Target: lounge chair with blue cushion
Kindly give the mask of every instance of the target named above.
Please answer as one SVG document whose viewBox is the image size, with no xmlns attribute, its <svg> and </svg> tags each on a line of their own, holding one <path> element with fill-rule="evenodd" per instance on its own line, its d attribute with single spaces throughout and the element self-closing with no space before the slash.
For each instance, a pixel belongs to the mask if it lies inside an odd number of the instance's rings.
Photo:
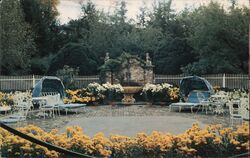
<svg viewBox="0 0 250 158">
<path fill-rule="evenodd" d="M 174 103 L 170 104 L 169 109 L 170 107 L 170 112 L 174 107 L 179 109 L 179 111 L 180 111 L 185 108 L 190 108 L 192 112 L 193 110 L 193 108 L 197 107 L 208 101 L 208 99 L 213 92 L 213 88 L 211 84 L 205 79 L 197 76 L 186 76 L 188 77 L 184 77 L 180 82 L 180 93 L 181 101 L 183 102 Z"/>
<path fill-rule="evenodd" d="M 77 114 L 77 110 L 81 108 L 85 108 L 86 106 L 86 104 L 73 103 L 65 104 L 64 103 L 60 96 L 60 94 L 58 94 L 57 97 L 55 105 L 55 108 L 58 112 L 60 116 L 60 110 L 62 110 L 66 112 L 66 116 L 69 110 L 74 110 Z"/>
<path fill-rule="evenodd" d="M 182 109 L 187 109 L 187 108 L 191 109 L 191 112 L 193 112 L 193 108 L 195 108 L 199 106 L 200 106 L 202 101 L 206 101 L 209 97 L 210 96 L 209 92 L 205 91 L 191 91 L 188 96 L 187 101 L 188 102 L 183 102 L 173 103 L 169 105 L 169 109 L 171 112 L 172 108 L 178 108 L 180 113 Z"/>
<path fill-rule="evenodd" d="M 84 108 L 85 110 L 86 104 L 71 103 L 69 104 L 59 104 L 58 107 L 59 110 L 65 110 L 67 116 L 68 111 L 71 110 L 75 110 L 76 114 L 78 112 L 76 111 L 80 108 Z"/>
</svg>

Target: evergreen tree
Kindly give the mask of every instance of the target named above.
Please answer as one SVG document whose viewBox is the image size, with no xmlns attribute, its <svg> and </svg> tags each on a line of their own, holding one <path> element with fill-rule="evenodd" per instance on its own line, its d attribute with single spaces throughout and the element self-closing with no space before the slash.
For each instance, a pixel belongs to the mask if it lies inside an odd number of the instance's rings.
<svg viewBox="0 0 250 158">
<path fill-rule="evenodd" d="M 1 55 L 0 60 L 0 64 L 1 69 L 0 74 L 14 75 L 18 74 L 20 75 L 29 72 L 31 55 L 36 51 L 32 32 L 30 27 L 24 20 L 24 15 L 19 0 L 2 0 L 0 4 L 0 53 Z"/>
<path fill-rule="evenodd" d="M 21 2 L 25 17 L 25 21 L 30 24 L 35 34 L 35 41 L 37 46 L 38 52 L 39 53 L 34 55 L 40 57 L 42 57 L 47 56 L 52 53 L 56 53 L 62 46 L 58 40 L 57 39 L 60 30 L 59 30 L 58 26 L 59 24 L 56 18 L 58 14 L 56 7 L 60 1 L 56 0 L 20 0 Z"/>
<path fill-rule="evenodd" d="M 139 8 L 140 12 L 138 16 L 137 14 L 137 17 L 138 23 L 137 23 L 139 27 L 145 28 L 146 26 L 147 19 L 146 21 L 147 15 L 147 8 L 145 2 L 144 2 L 142 7 Z"/>
<path fill-rule="evenodd" d="M 213 73 L 240 73 L 247 72 L 247 39 L 247 31 L 250 19 L 250 9 L 242 9 L 231 7 L 227 11 L 223 8 L 217 3 L 212 2 L 207 6 L 203 6 L 199 8 L 195 11 L 193 15 L 194 17 L 192 25 L 193 30 L 192 31 L 189 38 L 190 44 L 193 49 L 193 53 L 198 56 L 198 61 L 188 65 L 187 67 L 182 70 L 186 73 L 196 74 Z"/>
</svg>

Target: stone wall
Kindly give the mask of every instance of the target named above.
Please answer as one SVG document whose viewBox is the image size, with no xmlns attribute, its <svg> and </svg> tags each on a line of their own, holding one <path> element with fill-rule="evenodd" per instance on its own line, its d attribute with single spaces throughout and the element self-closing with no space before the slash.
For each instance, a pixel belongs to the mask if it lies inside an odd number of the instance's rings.
<svg viewBox="0 0 250 158">
<path fill-rule="evenodd" d="M 140 85 L 143 85 L 147 83 L 153 83 L 154 80 L 153 65 L 152 65 L 148 55 L 147 56 L 146 61 L 144 61 L 140 59 L 136 56 L 132 56 L 132 54 L 129 58 L 125 58 L 127 59 L 121 61 L 120 69 L 118 72 L 112 73 L 110 72 L 112 71 L 107 71 L 105 77 L 105 82 L 116 83 L 122 83 L 120 84 L 131 82 L 136 83 Z M 108 59 L 108 60 L 105 60 L 105 62 L 108 62 L 109 59 L 106 55 L 105 59 Z"/>
<path fill-rule="evenodd" d="M 153 66 L 146 66 L 144 70 L 145 70 L 144 73 L 144 81 L 145 85 L 147 83 L 153 83 L 154 81 L 154 79 Z"/>
</svg>

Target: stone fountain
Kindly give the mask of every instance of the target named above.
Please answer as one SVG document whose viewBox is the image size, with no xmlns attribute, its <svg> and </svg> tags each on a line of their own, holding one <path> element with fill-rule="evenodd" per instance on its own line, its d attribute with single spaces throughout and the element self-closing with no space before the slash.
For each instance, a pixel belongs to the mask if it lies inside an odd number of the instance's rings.
<svg viewBox="0 0 250 158">
<path fill-rule="evenodd" d="M 111 60 L 110 61 L 109 54 L 110 53 L 106 53 L 106 58 L 105 56 L 104 64 L 102 67 L 105 72 L 101 77 L 100 80 L 105 83 L 106 82 L 110 82 L 108 83 L 115 84 L 120 83 L 123 87 L 124 91 L 122 92 L 123 94 L 122 104 L 130 105 L 135 103 L 136 101 L 133 95 L 141 91 L 143 86 L 147 83 L 153 83 L 154 78 L 153 67 L 151 60 L 148 53 L 146 53 L 146 60 L 143 60 L 137 56 L 126 53 L 124 53 L 119 57 L 115 59 Z"/>
<path fill-rule="evenodd" d="M 138 86 L 123 86 L 124 91 L 123 92 L 124 98 L 123 96 L 122 103 L 127 105 L 130 104 L 134 104 L 136 100 L 135 99 L 133 96 L 135 95 L 133 94 L 135 94 L 142 90 L 142 87 Z"/>
</svg>

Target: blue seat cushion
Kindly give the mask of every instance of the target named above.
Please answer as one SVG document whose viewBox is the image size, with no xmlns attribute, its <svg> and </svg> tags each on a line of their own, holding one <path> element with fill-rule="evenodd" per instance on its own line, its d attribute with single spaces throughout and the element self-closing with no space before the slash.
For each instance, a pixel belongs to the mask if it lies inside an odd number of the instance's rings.
<svg viewBox="0 0 250 158">
<path fill-rule="evenodd" d="M 81 108 L 86 106 L 86 104 L 76 104 L 73 103 L 69 104 L 62 104 L 57 106 L 61 109 L 72 109 Z"/>
</svg>

